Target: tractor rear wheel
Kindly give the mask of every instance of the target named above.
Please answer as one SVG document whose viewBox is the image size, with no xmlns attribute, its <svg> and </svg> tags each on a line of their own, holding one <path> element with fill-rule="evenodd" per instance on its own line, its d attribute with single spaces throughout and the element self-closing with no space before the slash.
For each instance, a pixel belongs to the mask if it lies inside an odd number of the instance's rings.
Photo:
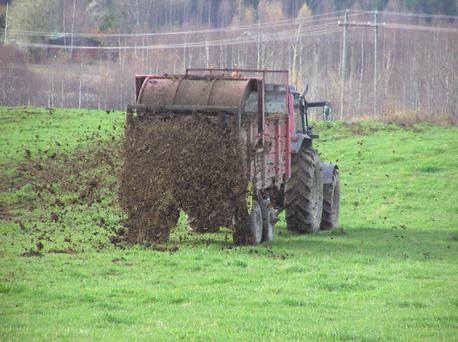
<svg viewBox="0 0 458 342">
<path fill-rule="evenodd" d="M 323 185 L 323 209 L 321 225 L 321 230 L 330 230 L 338 226 L 338 221 L 340 205 L 340 186 L 338 169 L 336 167 L 333 172 L 332 183 Z"/>
<path fill-rule="evenodd" d="M 285 188 L 285 212 L 287 227 L 290 230 L 299 233 L 313 233 L 319 230 L 323 211 L 323 188 L 321 168 L 321 163 L 317 152 L 311 148 L 302 147 L 300 151 L 292 156 L 292 164 L 291 177 Z"/>
</svg>

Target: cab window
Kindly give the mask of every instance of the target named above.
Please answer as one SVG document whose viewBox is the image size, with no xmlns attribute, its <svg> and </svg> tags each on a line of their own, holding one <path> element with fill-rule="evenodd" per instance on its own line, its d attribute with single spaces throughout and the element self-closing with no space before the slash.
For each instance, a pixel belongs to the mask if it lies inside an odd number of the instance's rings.
<svg viewBox="0 0 458 342">
<path fill-rule="evenodd" d="M 265 104 L 264 104 L 266 116 L 272 114 L 276 114 L 287 115 L 286 87 L 284 85 L 270 84 L 266 84 L 265 87 Z M 257 112 L 258 108 L 258 95 L 257 91 L 252 91 L 247 99 L 245 107 L 245 111 L 250 112 Z"/>
</svg>

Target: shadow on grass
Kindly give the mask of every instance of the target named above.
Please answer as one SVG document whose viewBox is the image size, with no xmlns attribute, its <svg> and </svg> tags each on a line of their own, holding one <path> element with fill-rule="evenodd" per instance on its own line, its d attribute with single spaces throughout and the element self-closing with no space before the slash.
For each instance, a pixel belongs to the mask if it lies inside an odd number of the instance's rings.
<svg viewBox="0 0 458 342">
<path fill-rule="evenodd" d="M 406 259 L 410 258 L 423 260 L 427 259 L 432 260 L 442 260 L 446 258 L 452 258 L 457 256 L 456 249 L 456 234 L 450 231 L 436 229 L 429 231 L 425 230 L 403 229 L 377 228 L 356 227 L 348 229 L 345 233 L 341 234 L 337 232 L 322 232 L 313 235 L 299 236 L 286 233 L 284 238 L 280 237 L 275 241 L 275 246 L 291 250 L 293 252 L 307 251 L 313 255 L 328 254 L 346 254 L 349 256 L 371 256 L 379 258 L 395 258 Z"/>
<path fill-rule="evenodd" d="M 191 234 L 183 239 L 173 238 L 170 243 L 177 244 L 180 248 L 195 247 L 227 250 L 231 249 L 259 256 L 263 255 L 276 258 L 280 252 L 280 258 L 286 258 L 296 255 L 304 254 L 317 257 L 326 255 L 339 256 L 345 255 L 349 258 L 356 257 L 369 257 L 367 263 L 382 258 L 389 258 L 440 261 L 457 257 L 456 246 L 458 239 L 458 234 L 451 231 L 433 229 L 435 230 L 394 229 L 375 227 L 353 227 L 346 230 L 339 229 L 332 231 L 326 231 L 310 235 L 298 235 L 290 232 L 283 228 L 277 229 L 274 241 L 255 246 L 237 246 L 233 243 L 231 233 L 227 231 L 210 234 Z"/>
</svg>

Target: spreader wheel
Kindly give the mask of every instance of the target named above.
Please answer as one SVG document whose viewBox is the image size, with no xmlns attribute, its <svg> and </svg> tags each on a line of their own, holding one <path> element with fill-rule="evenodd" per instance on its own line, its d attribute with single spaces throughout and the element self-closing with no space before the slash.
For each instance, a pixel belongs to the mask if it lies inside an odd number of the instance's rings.
<svg viewBox="0 0 458 342">
<path fill-rule="evenodd" d="M 321 163 L 317 152 L 310 148 L 302 147 L 300 151 L 292 156 L 292 172 L 291 177 L 286 185 L 285 192 L 285 214 L 288 229 L 298 233 L 313 233 L 319 230 L 322 216 L 323 194 L 323 189 L 321 167 Z"/>
<path fill-rule="evenodd" d="M 258 244 L 262 242 L 263 234 L 263 215 L 261 207 L 257 200 L 253 200 L 252 205 L 250 216 L 250 223 L 251 239 L 253 244 Z"/>
<path fill-rule="evenodd" d="M 337 227 L 338 223 L 340 203 L 340 190 L 339 173 L 337 168 L 334 168 L 332 179 L 332 183 L 326 184 L 323 185 L 323 209 L 321 225 L 321 230 L 330 230 Z"/>
<path fill-rule="evenodd" d="M 273 208 L 266 207 L 264 212 L 263 229 L 263 237 L 262 242 L 268 241 L 272 241 L 274 238 L 274 231 L 275 223 L 277 222 L 277 218 L 275 214 L 275 212 Z"/>
</svg>

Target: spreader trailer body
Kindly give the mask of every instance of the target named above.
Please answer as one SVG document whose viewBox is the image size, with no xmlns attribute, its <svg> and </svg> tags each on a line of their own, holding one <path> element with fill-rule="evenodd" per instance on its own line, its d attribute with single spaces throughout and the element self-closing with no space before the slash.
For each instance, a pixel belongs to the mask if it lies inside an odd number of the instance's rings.
<svg viewBox="0 0 458 342">
<path fill-rule="evenodd" d="M 250 183 L 249 191 L 251 198 L 248 210 L 249 220 L 248 237 L 238 243 L 259 243 L 273 239 L 276 216 L 279 211 L 284 210 L 288 229 L 300 233 L 313 233 L 320 229 L 331 229 L 337 225 L 339 210 L 339 177 L 337 165 L 330 163 L 322 163 L 312 144 L 314 138 L 307 111 L 311 107 L 323 107 L 323 118 L 329 119 L 331 106 L 326 102 L 310 103 L 290 85 L 288 71 L 272 70 L 216 69 L 187 69 L 185 75 L 136 75 L 136 104 L 128 107 L 128 115 L 147 115 L 164 111 L 180 115 L 204 114 L 223 126 L 230 121 L 238 131 L 240 143 L 244 147 L 242 160 Z"/>
</svg>

